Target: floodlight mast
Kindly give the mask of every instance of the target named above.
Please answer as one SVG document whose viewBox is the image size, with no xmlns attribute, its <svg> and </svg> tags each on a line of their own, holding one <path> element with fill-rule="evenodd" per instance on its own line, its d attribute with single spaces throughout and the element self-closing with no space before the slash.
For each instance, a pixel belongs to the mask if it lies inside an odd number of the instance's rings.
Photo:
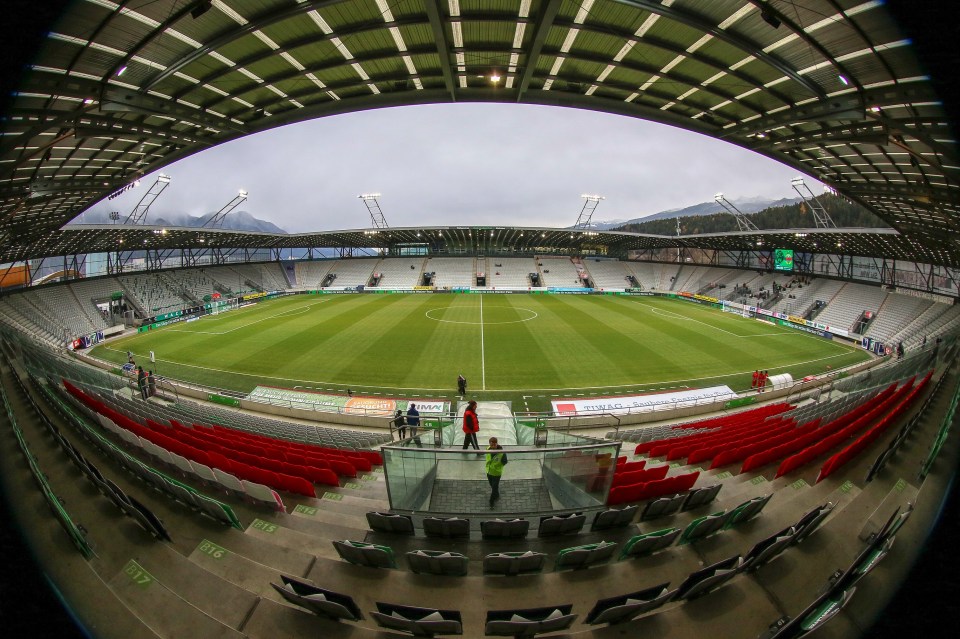
<svg viewBox="0 0 960 639">
<path fill-rule="evenodd" d="M 723 193 L 717 193 L 714 200 L 719 204 L 730 214 L 737 220 L 738 225 L 740 232 L 755 231 L 760 230 L 747 216 L 734 205 L 724 197 Z"/>
<path fill-rule="evenodd" d="M 224 220 L 229 213 L 247 199 L 249 193 L 245 190 L 241 189 L 236 196 L 203 224 L 202 227 L 207 228 L 222 228 Z"/>
<path fill-rule="evenodd" d="M 836 228 L 836 225 L 823 206 L 819 203 L 811 190 L 802 177 L 796 177 L 791 181 L 791 185 L 811 211 L 813 216 L 815 227 L 820 228 Z"/>
<path fill-rule="evenodd" d="M 171 178 L 164 174 L 160 174 L 129 215 L 124 222 L 124 224 L 145 224 L 147 214 L 150 207 L 170 183 Z"/>
<path fill-rule="evenodd" d="M 378 202 L 378 198 L 381 197 L 381 193 L 360 194 L 357 197 L 363 201 L 370 215 L 373 228 L 382 229 L 389 228 Z"/>
<path fill-rule="evenodd" d="M 580 194 L 585 201 L 577 220 L 573 228 L 586 230 L 590 228 L 591 219 L 593 214 L 600 202 L 606 198 L 602 195 L 586 194 Z"/>
</svg>

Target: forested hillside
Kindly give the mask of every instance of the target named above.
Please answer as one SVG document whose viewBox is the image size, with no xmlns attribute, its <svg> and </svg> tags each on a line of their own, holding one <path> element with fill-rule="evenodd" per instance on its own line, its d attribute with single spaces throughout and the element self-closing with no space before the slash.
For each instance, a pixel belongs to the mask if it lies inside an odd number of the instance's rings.
<svg viewBox="0 0 960 639">
<path fill-rule="evenodd" d="M 879 218 L 858 204 L 850 202 L 841 197 L 825 194 L 818 197 L 817 201 L 823 206 L 838 227 L 845 228 L 861 227 L 866 228 L 884 228 L 888 226 Z M 805 203 L 768 208 L 747 216 L 762 230 L 797 228 L 811 228 L 815 226 L 812 213 Z M 727 232 L 733 232 L 738 230 L 736 219 L 728 213 L 723 212 L 710 215 L 680 217 L 681 234 L 697 234 Z M 676 218 L 626 224 L 613 230 L 665 235 L 676 235 Z"/>
</svg>

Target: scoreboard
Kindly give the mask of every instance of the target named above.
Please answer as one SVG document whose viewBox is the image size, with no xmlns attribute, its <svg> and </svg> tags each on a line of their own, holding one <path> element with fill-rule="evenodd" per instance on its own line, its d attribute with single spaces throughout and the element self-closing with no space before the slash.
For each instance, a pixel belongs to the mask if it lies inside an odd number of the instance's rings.
<svg viewBox="0 0 960 639">
<path fill-rule="evenodd" d="M 774 269 L 780 271 L 792 271 L 794 267 L 794 263 L 793 259 L 794 255 L 794 251 L 790 249 L 774 249 Z"/>
</svg>

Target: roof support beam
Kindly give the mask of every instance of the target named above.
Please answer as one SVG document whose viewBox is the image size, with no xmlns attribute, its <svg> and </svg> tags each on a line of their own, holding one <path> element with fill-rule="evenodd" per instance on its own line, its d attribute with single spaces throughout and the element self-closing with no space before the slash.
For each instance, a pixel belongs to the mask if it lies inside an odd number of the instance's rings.
<svg viewBox="0 0 960 639">
<path fill-rule="evenodd" d="M 866 108 L 888 106 L 924 102 L 939 102 L 940 98 L 935 93 L 929 83 L 917 82 L 893 85 L 828 97 L 822 100 L 805 104 L 731 127 L 720 136 L 724 139 L 743 136 L 801 122 L 841 120 L 862 122 L 867 119 Z"/>
<path fill-rule="evenodd" d="M 439 8 L 437 4 L 439 0 L 424 0 L 424 3 L 434 37 L 435 42 L 444 81 L 447 91 L 450 93 L 451 101 L 456 102 L 456 86 L 454 80 L 452 67 L 450 61 L 450 49 L 447 41 L 445 28 L 441 19 Z"/>
<path fill-rule="evenodd" d="M 244 36 L 295 16 L 328 6 L 338 4 L 344 0 L 314 0 L 306 2 L 290 5 L 250 20 L 247 24 L 241 25 L 212 39 L 203 46 L 180 58 L 168 64 L 167 68 L 159 73 L 143 86 L 143 91 L 147 91 L 186 66 L 192 62 Z"/>
<path fill-rule="evenodd" d="M 795 23 L 785 14 L 781 12 L 767 0 L 748 0 L 760 10 L 775 18 L 785 25 L 800 39 L 810 47 L 815 50 L 835 67 L 839 74 L 845 77 L 859 89 L 862 88 L 855 75 L 849 72 L 841 63 L 837 61 L 823 45 L 805 31 L 803 27 Z M 855 22 L 847 18 L 848 23 Z"/>
<path fill-rule="evenodd" d="M 130 61 L 134 57 L 153 42 L 169 28 L 195 9 L 198 2 L 191 2 L 184 5 L 178 10 L 172 13 L 167 19 L 160 23 L 133 47 L 128 51 L 126 55 L 109 70 L 104 76 L 104 81 L 116 75 L 119 70 L 127 66 Z"/>
<path fill-rule="evenodd" d="M 774 68 L 785 76 L 796 82 L 807 89 L 813 95 L 822 98 L 826 97 L 822 88 L 812 81 L 796 72 L 790 65 L 776 57 L 764 52 L 758 44 L 744 39 L 722 29 L 701 17 L 690 12 L 661 4 L 658 0 L 612 0 L 615 2 L 651 12 L 688 26 L 710 35 L 743 51 Z"/>
<path fill-rule="evenodd" d="M 541 7 L 541 11 L 536 24 L 535 34 L 531 45 L 520 81 L 517 93 L 517 102 L 522 102 L 533 76 L 540 54 L 548 33 L 558 12 L 561 5 L 561 0 L 547 0 Z"/>
</svg>

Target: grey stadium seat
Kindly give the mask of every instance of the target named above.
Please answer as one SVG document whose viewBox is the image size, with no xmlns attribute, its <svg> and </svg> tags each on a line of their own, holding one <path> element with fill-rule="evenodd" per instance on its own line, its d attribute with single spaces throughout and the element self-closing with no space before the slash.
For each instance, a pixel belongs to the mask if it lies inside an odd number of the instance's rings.
<svg viewBox="0 0 960 639">
<path fill-rule="evenodd" d="M 410 567 L 413 572 L 437 575 L 462 576 L 467 574 L 468 558 L 460 553 L 428 550 L 418 550 L 405 553 Z"/>
<path fill-rule="evenodd" d="M 363 618 L 360 608 L 350 596 L 319 588 L 311 584 L 285 576 L 281 575 L 282 585 L 270 584 L 282 597 L 291 603 L 306 609 L 320 616 L 338 620 L 343 619 L 357 622 Z"/>
<path fill-rule="evenodd" d="M 568 569 L 582 569 L 608 561 L 614 553 L 617 543 L 603 541 L 599 543 L 583 545 L 565 549 L 559 551 L 555 564 L 555 570 Z"/>
<path fill-rule="evenodd" d="M 716 563 L 690 574 L 686 580 L 681 584 L 674 596 L 674 600 L 685 599 L 693 599 L 715 590 L 735 576 L 740 570 L 742 562 L 741 556 L 737 555 Z"/>
<path fill-rule="evenodd" d="M 529 520 L 521 519 L 504 520 L 498 519 L 482 521 L 480 525 L 483 539 L 512 539 L 525 538 L 529 529 Z"/>
<path fill-rule="evenodd" d="M 368 524 L 373 531 L 413 535 L 414 533 L 414 525 L 411 517 L 407 515 L 372 511 L 365 514 Z"/>
<path fill-rule="evenodd" d="M 572 604 L 532 609 L 502 610 L 492 610 L 487 612 L 485 631 L 486 635 L 500 636 L 531 637 L 542 633 L 559 631 L 570 627 L 578 615 L 571 614 Z"/>
<path fill-rule="evenodd" d="M 569 513 L 571 514 L 541 517 L 537 535 L 542 537 L 578 533 L 582 528 L 585 522 L 586 518 L 582 513 Z"/>
<path fill-rule="evenodd" d="M 692 490 L 687 494 L 681 506 L 680 510 L 685 512 L 711 502 L 716 498 L 723 485 L 718 483 L 710 486 Z"/>
<path fill-rule="evenodd" d="M 426 517 L 423 521 L 424 530 L 425 534 L 429 537 L 460 538 L 470 537 L 470 520 L 454 517 L 446 518 Z"/>
<path fill-rule="evenodd" d="M 488 554 L 484 557 L 483 564 L 484 574 L 514 575 L 542 572 L 547 556 L 547 554 L 531 551 L 525 552 L 509 552 Z"/>
<path fill-rule="evenodd" d="M 590 529 L 592 531 L 605 530 L 625 527 L 629 526 L 632 522 L 639 508 L 639 505 L 633 505 L 620 509 L 612 509 L 596 513 Z"/>
<path fill-rule="evenodd" d="M 621 623 L 632 620 L 637 616 L 660 607 L 670 599 L 674 593 L 668 590 L 669 582 L 667 582 L 644 590 L 609 598 L 598 600 L 594 607 L 583 621 L 587 624 L 596 625 L 604 623 L 613 624 Z"/>
<path fill-rule="evenodd" d="M 642 521 L 646 521 L 657 518 L 674 514 L 678 512 L 682 506 L 686 496 L 682 494 L 677 494 L 669 497 L 662 497 L 649 502 L 642 513 L 640 519 Z"/>
<path fill-rule="evenodd" d="M 460 612 L 455 610 L 443 610 L 405 606 L 380 602 L 376 602 L 377 611 L 371 611 L 370 616 L 382 627 L 409 632 L 417 636 L 424 636 L 431 637 L 437 634 L 448 635 L 462 635 L 462 622 Z"/>
</svg>

